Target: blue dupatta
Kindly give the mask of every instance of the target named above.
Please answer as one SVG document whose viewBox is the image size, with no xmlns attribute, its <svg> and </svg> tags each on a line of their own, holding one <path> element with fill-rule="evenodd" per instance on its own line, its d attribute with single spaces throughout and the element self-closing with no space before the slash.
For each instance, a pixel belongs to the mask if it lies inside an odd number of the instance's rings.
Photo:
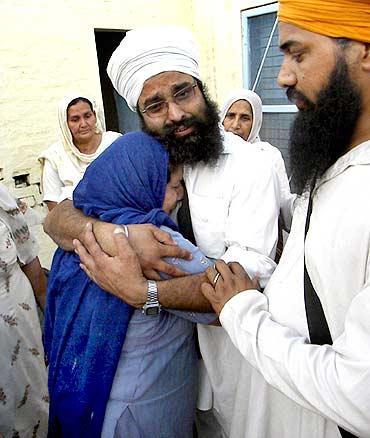
<svg viewBox="0 0 370 438">
<path fill-rule="evenodd" d="M 79 257 L 74 253 L 59 249 L 55 253 L 49 278 L 45 319 L 45 348 L 49 363 L 49 388 L 50 400 L 49 437 L 88 438 L 100 437 L 107 403 L 128 325 L 133 309 L 121 300 L 102 290 L 86 276 L 79 266 Z M 147 134 L 136 132 L 121 136 L 89 166 L 82 180 L 74 191 L 74 205 L 88 215 L 104 221 L 118 224 L 151 223 L 157 226 L 165 225 L 176 230 L 176 225 L 162 209 L 167 181 L 168 154 L 161 144 Z"/>
</svg>

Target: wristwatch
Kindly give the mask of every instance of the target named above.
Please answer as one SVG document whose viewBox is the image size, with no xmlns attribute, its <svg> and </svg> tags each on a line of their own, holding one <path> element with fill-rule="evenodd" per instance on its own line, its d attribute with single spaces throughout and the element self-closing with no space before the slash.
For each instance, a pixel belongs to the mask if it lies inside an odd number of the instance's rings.
<svg viewBox="0 0 370 438">
<path fill-rule="evenodd" d="M 157 315 L 159 314 L 161 310 L 161 306 L 158 300 L 158 293 L 157 284 L 155 281 L 149 280 L 147 282 L 148 286 L 147 293 L 147 300 L 143 307 L 142 308 L 142 313 L 146 315 L 153 316 Z"/>
</svg>

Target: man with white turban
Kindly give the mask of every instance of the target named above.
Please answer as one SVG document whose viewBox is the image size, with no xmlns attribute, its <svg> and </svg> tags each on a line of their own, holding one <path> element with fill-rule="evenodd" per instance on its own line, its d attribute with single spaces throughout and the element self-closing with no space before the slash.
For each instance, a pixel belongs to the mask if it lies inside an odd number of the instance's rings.
<svg viewBox="0 0 370 438">
<path fill-rule="evenodd" d="M 252 277 L 258 276 L 261 287 L 265 286 L 276 265 L 273 260 L 276 248 L 279 207 L 278 185 L 272 167 L 258 150 L 244 147 L 244 141 L 232 134 L 224 131 L 219 123 L 217 107 L 209 98 L 199 77 L 198 56 L 196 44 L 188 30 L 171 27 L 131 30 L 113 54 L 107 68 L 108 73 L 116 89 L 127 101 L 130 108 L 138 112 L 144 130 L 161 141 L 168 150 L 171 165 L 185 165 L 184 178 L 188 194 L 191 218 L 196 244 L 210 258 L 223 258 L 226 262 L 237 260 L 244 266 Z M 213 393 L 207 393 L 207 400 L 202 399 L 202 409 L 213 409 L 220 425 L 214 436 L 228 436 L 231 430 L 233 417 L 245 404 L 243 393 L 235 398 L 243 360 L 221 327 L 205 327 L 199 327 L 200 347 L 211 383 Z M 120 257 L 109 257 L 100 251 L 91 233 L 87 232 L 84 241 L 93 258 L 79 245 L 78 250 L 88 266 L 86 270 L 103 288 L 115 294 L 133 306 L 142 307 L 147 300 L 148 281 L 142 275 L 131 284 L 130 277 L 138 273 L 134 267 L 130 267 L 128 276 L 120 277 Z M 207 276 L 200 274 L 156 283 L 157 292 L 151 291 L 151 301 L 166 307 L 208 310 L 210 306 L 199 290 Z M 70 210 L 65 203 L 47 219 L 46 229 L 68 249 L 68 236 L 82 238 L 87 219 Z M 137 242 L 138 227 L 128 226 L 130 243 L 138 250 L 145 273 L 153 276 L 153 269 L 164 271 L 164 265 L 148 265 L 143 249 Z M 100 241 L 102 223 L 94 222 L 94 231 Z M 98 268 L 101 262 L 109 264 L 95 272 L 83 254 Z M 155 246 L 160 257 L 166 255 L 158 242 Z M 151 247 L 145 233 L 144 246 Z M 107 244 L 104 240 L 100 242 L 105 249 Z M 68 228 L 73 218 L 73 226 Z"/>
<path fill-rule="evenodd" d="M 370 2 L 366 0 L 280 0 L 279 15 L 280 46 L 284 57 L 278 80 L 299 110 L 291 131 L 290 150 L 293 179 L 296 188 L 304 194 L 295 207 L 291 231 L 280 262 L 263 294 L 256 290 L 241 267 L 236 264 L 226 265 L 221 261 L 208 271 L 210 280 L 218 271 L 222 274 L 215 288 L 205 284 L 201 290 L 211 302 L 229 336 L 249 364 L 249 378 L 240 383 L 248 400 L 238 426 L 231 433 L 231 437 L 276 438 L 307 438 L 370 437 L 370 207 L 368 201 L 370 192 Z"/>
</svg>

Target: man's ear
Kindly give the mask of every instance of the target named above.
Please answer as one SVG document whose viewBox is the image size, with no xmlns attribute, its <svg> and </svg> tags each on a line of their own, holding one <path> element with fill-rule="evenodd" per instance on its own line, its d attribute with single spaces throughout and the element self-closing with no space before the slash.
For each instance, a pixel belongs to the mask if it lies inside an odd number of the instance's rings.
<svg viewBox="0 0 370 438">
<path fill-rule="evenodd" d="M 363 69 L 368 72 L 370 72 L 370 43 L 363 43 L 362 63 Z"/>
</svg>

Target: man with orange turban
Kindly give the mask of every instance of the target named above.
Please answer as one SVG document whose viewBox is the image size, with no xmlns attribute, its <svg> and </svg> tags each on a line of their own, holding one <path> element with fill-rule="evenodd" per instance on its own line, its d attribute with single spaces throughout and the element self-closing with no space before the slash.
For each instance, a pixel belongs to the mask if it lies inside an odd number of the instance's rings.
<svg viewBox="0 0 370 438">
<path fill-rule="evenodd" d="M 219 278 L 215 285 L 203 284 L 202 291 L 213 306 L 232 341 L 245 358 L 245 381 L 240 381 L 238 390 L 247 395 L 244 414 L 239 424 L 233 423 L 232 437 L 275 438 L 301 438 L 370 437 L 370 205 L 368 201 L 370 197 L 370 0 L 281 0 L 279 12 L 280 47 L 284 57 L 278 79 L 279 84 L 286 89 L 288 98 L 295 103 L 299 110 L 291 132 L 290 150 L 293 179 L 302 196 L 296 204 L 290 236 L 279 264 L 263 293 L 259 292 L 239 264 L 219 262 L 207 271 L 209 279 Z"/>
</svg>

